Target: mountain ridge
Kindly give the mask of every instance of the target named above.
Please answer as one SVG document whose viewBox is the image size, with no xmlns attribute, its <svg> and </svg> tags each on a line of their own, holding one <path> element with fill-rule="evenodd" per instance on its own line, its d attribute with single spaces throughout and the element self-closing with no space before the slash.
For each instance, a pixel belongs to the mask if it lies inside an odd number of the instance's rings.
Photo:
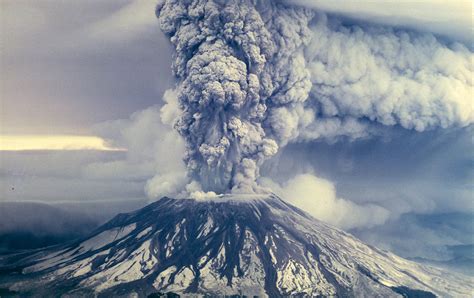
<svg viewBox="0 0 474 298">
<path fill-rule="evenodd" d="M 141 297 L 157 291 L 187 294 L 278 296 L 349 296 L 366 295 L 392 297 L 416 293 L 428 297 L 435 295 L 446 296 L 470 296 L 472 280 L 464 276 L 417 264 L 365 244 L 349 234 L 319 221 L 273 194 L 267 196 L 249 197 L 244 200 L 235 196 L 201 200 L 163 198 L 137 211 L 120 214 L 96 230 L 89 236 L 72 243 L 26 254 L 0 258 L 0 264 L 7 269 L 16 269 L 20 274 L 0 277 L 0 288 L 25 293 L 56 291 L 70 295 L 82 295 L 115 296 L 136 294 Z"/>
</svg>

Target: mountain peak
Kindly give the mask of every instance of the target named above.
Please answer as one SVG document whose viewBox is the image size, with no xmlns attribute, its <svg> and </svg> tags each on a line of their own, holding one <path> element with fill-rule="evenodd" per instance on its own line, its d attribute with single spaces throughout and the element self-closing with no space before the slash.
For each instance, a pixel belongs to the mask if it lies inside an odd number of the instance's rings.
<svg viewBox="0 0 474 298">
<path fill-rule="evenodd" d="M 349 234 L 318 221 L 303 211 L 289 204 L 273 194 L 263 195 L 227 195 L 205 200 L 163 198 L 135 212 L 119 215 L 95 231 L 90 236 L 72 243 L 26 254 L 5 257 L 0 260 L 7 269 L 22 272 L 13 278 L 0 277 L 0 286 L 22 293 L 51 293 L 117 295 L 134 294 L 144 296 L 157 291 L 189 294 L 279 296 L 301 295 L 306 296 L 365 296 L 380 295 L 386 297 L 412 294 L 469 296 L 472 291 L 469 278 L 459 275 L 451 275 L 441 270 L 424 266 L 405 260 L 390 253 L 366 245 Z"/>
</svg>

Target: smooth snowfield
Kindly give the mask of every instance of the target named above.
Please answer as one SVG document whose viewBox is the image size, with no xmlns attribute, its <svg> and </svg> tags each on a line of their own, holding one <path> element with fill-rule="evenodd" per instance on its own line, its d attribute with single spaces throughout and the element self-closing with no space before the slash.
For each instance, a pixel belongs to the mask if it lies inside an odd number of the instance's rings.
<svg viewBox="0 0 474 298">
<path fill-rule="evenodd" d="M 411 294 L 447 297 L 471 297 L 473 292 L 473 279 L 468 277 L 421 265 L 401 258 L 393 254 L 366 245 L 349 234 L 318 221 L 299 209 L 290 205 L 274 195 L 261 196 L 247 196 L 243 199 L 227 196 L 212 200 L 180 200 L 164 198 L 136 212 L 119 215 L 96 231 L 91 236 L 71 244 L 1 258 L 0 288 L 24 294 L 47 295 L 53 293 L 108 296 L 137 294 L 142 297 L 157 291 L 185 294 L 280 296 L 371 296 L 394 297 Z"/>
</svg>

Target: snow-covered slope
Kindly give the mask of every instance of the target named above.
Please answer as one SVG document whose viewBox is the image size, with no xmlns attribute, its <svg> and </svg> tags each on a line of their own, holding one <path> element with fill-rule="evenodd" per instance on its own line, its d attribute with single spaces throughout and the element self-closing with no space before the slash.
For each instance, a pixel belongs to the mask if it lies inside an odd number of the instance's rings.
<svg viewBox="0 0 474 298">
<path fill-rule="evenodd" d="M 1 258 L 0 287 L 11 292 L 43 295 L 54 292 L 81 295 L 97 294 L 106 296 L 133 295 L 145 296 L 153 292 L 197 293 L 219 295 L 293 296 L 372 296 L 387 297 L 405 295 L 471 297 L 473 293 L 471 278 L 420 265 L 364 244 L 349 234 L 320 222 L 272 194 L 267 196 L 223 197 L 212 200 L 177 199 L 164 198 L 136 212 L 119 215 L 85 239 L 63 246 Z"/>
</svg>

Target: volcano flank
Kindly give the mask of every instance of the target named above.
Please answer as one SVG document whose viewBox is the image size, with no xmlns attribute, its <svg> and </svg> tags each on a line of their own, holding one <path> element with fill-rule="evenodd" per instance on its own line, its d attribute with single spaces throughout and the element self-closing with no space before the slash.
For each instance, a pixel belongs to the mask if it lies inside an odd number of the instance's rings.
<svg viewBox="0 0 474 298">
<path fill-rule="evenodd" d="M 301 210 L 289 204 L 273 194 L 265 195 L 227 195 L 205 200 L 163 198 L 135 212 L 120 214 L 85 238 L 68 244 L 1 257 L 0 287 L 9 293 L 38 296 L 65 294 L 70 295 L 126 296 L 137 295 L 141 298 L 156 292 L 173 292 L 182 295 L 198 294 L 216 296 L 226 295 L 283 296 L 374 296 L 391 297 L 420 295 L 425 297 L 444 296 L 468 296 L 472 293 L 471 282 L 468 277 L 453 274 L 405 260 L 391 253 L 368 246 L 349 234 L 320 222 Z"/>
</svg>

